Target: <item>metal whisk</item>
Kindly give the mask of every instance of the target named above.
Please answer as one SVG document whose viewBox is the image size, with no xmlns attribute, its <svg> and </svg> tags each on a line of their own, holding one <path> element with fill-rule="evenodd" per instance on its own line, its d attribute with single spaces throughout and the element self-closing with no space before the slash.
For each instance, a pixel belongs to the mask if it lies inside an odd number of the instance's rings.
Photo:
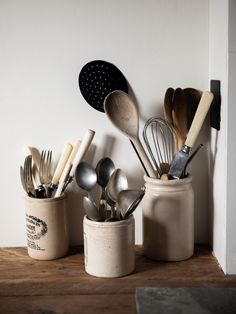
<svg viewBox="0 0 236 314">
<path fill-rule="evenodd" d="M 146 146 L 155 168 L 160 178 L 162 174 L 168 173 L 169 168 L 173 158 L 175 151 L 175 146 L 174 133 L 175 131 L 172 125 L 167 121 L 159 117 L 153 117 L 146 121 L 143 131 L 143 135 L 144 141 Z"/>
</svg>

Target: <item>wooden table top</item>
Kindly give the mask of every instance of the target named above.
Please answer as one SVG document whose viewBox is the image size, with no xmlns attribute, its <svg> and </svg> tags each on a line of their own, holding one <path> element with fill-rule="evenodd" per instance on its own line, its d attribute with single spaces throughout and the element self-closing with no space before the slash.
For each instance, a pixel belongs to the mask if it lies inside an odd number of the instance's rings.
<svg viewBox="0 0 236 314">
<path fill-rule="evenodd" d="M 179 262 L 156 262 L 144 257 L 141 245 L 136 247 L 136 267 L 134 273 L 121 278 L 110 279 L 96 278 L 85 273 L 83 247 L 73 247 L 67 257 L 52 261 L 38 261 L 28 257 L 26 248 L 0 248 L 0 313 L 32 313 L 36 314 L 43 313 L 47 314 L 58 313 L 123 313 L 136 313 L 135 292 L 136 287 L 236 287 L 236 276 L 228 276 L 223 273 L 211 253 L 210 249 L 204 246 L 197 246 L 193 257 L 187 260 Z"/>
</svg>

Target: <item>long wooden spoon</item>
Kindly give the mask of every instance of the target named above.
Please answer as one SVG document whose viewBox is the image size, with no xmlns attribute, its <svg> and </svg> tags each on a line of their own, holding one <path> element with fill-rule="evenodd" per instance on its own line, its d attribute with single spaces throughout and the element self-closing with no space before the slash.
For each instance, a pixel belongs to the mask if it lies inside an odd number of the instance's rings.
<svg viewBox="0 0 236 314">
<path fill-rule="evenodd" d="M 176 147 L 179 151 L 181 149 L 185 141 L 187 132 L 187 106 L 185 96 L 183 91 L 181 88 L 177 88 L 174 93 L 173 98 L 173 107 L 172 112 L 173 124 L 176 131 L 177 136 L 177 140 Z"/>
<path fill-rule="evenodd" d="M 173 106 L 173 98 L 174 92 L 175 90 L 171 87 L 169 87 L 166 91 L 164 98 L 164 116 L 165 120 L 166 120 L 172 124 L 173 124 L 172 112 Z"/>
<path fill-rule="evenodd" d="M 107 95 L 104 101 L 104 108 L 107 115 L 113 124 L 115 126 L 129 138 L 133 143 L 150 177 L 157 178 L 157 174 L 156 174 L 152 165 L 144 149 L 139 137 L 139 118 L 137 109 L 135 105 L 129 96 L 129 95 L 122 91 L 117 90 L 112 92 Z"/>
</svg>

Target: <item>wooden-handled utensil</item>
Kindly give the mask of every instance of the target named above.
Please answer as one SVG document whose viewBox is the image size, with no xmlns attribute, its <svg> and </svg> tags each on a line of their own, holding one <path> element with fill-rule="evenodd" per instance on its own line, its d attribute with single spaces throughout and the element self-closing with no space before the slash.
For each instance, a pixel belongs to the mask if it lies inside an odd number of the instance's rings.
<svg viewBox="0 0 236 314">
<path fill-rule="evenodd" d="M 173 125 L 175 129 L 176 137 L 176 145 L 177 151 L 181 149 L 185 141 L 187 132 L 187 105 L 184 92 L 181 88 L 177 88 L 174 92 L 173 97 L 173 106 L 172 113 Z"/>
<path fill-rule="evenodd" d="M 59 160 L 54 173 L 54 174 L 51 182 L 50 189 L 51 196 L 55 190 L 56 189 L 59 182 L 60 178 L 62 174 L 68 159 L 72 151 L 73 147 L 71 144 L 66 144 L 62 152 Z"/>
<path fill-rule="evenodd" d="M 128 94 L 122 91 L 117 90 L 108 94 L 105 99 L 104 104 L 104 108 L 106 113 L 108 117 L 116 128 L 117 128 L 127 136 L 132 141 L 145 168 L 147 172 L 150 177 L 157 178 L 157 175 L 143 147 L 139 137 L 139 118 L 137 109 L 135 105 L 131 99 Z"/>
<path fill-rule="evenodd" d="M 171 177 L 178 179 L 180 179 L 185 168 L 185 166 L 188 160 L 190 151 L 194 144 L 202 126 L 213 99 L 213 95 L 212 93 L 207 91 L 203 93 L 201 98 L 196 112 L 185 142 L 184 145 L 181 150 L 177 152 L 172 162 L 170 169 L 168 173 Z"/>
<path fill-rule="evenodd" d="M 173 124 L 172 112 L 173 106 L 173 97 L 175 90 L 171 87 L 169 87 L 166 91 L 164 98 L 164 117 L 169 123 Z"/>
<path fill-rule="evenodd" d="M 79 147 L 76 155 L 74 158 L 73 163 L 70 161 L 66 164 L 65 169 L 63 172 L 62 178 L 60 180 L 57 190 L 55 194 L 55 197 L 59 197 L 64 190 L 65 190 L 67 186 L 73 179 L 75 172 L 77 166 L 82 159 L 86 153 L 92 141 L 95 134 L 95 131 L 88 129 Z"/>
</svg>

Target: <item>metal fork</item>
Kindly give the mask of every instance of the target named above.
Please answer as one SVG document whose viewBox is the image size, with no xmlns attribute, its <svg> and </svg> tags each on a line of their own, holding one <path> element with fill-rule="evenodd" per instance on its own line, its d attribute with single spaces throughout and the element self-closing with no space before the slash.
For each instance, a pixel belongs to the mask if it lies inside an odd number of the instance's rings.
<svg viewBox="0 0 236 314">
<path fill-rule="evenodd" d="M 28 157 L 27 155 L 24 162 L 23 175 L 25 186 L 26 191 L 29 196 L 34 196 L 35 198 L 35 189 L 33 181 L 32 166 L 32 157 L 30 154 Z"/>
<path fill-rule="evenodd" d="M 46 196 L 49 197 L 49 187 L 51 183 L 52 178 L 51 171 L 51 167 L 52 151 L 48 150 L 49 151 L 42 151 L 40 159 L 39 172 L 39 177 L 41 185 L 45 188 L 46 192 Z"/>
</svg>

